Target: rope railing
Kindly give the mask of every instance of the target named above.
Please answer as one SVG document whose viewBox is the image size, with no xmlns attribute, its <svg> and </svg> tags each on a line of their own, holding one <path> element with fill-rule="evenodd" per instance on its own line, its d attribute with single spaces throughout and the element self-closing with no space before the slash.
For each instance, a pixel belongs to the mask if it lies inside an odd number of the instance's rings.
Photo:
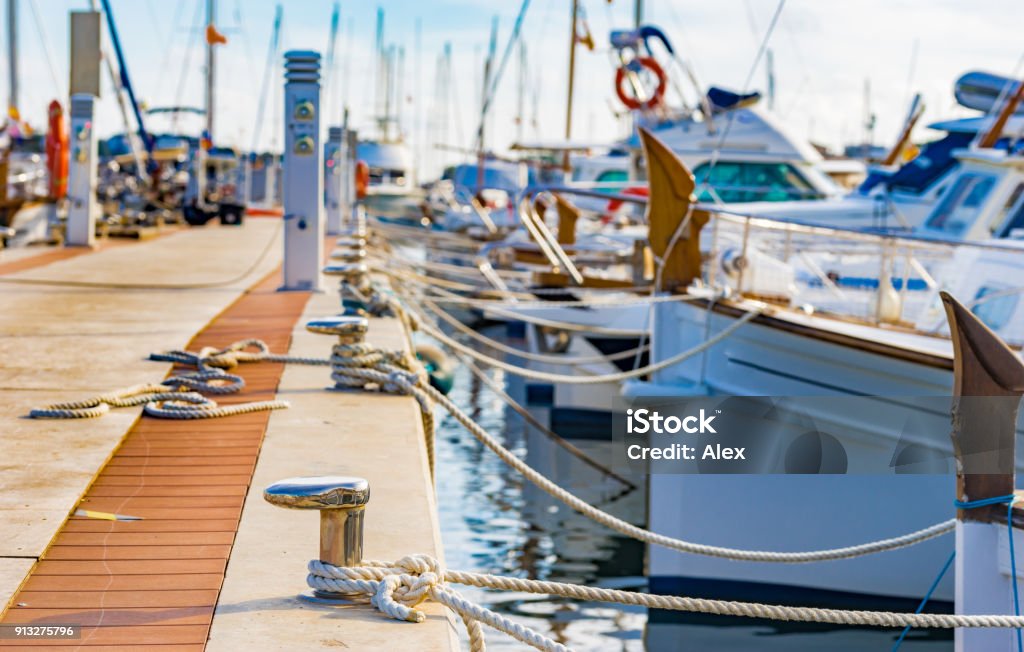
<svg viewBox="0 0 1024 652">
<path fill-rule="evenodd" d="M 430 312 L 459 332 L 475 340 L 483 345 L 513 356 L 532 361 L 561 366 L 575 366 L 605 362 L 611 362 L 622 359 L 633 357 L 647 350 L 648 346 L 634 347 L 617 353 L 605 355 L 601 354 L 589 356 L 571 356 L 551 354 L 540 354 L 515 348 L 495 339 L 484 335 L 470 328 L 429 299 L 421 297 L 421 302 Z"/>
<path fill-rule="evenodd" d="M 448 347 L 473 358 L 482 363 L 528 379 L 554 383 L 580 385 L 614 383 L 642 377 L 680 363 L 709 349 L 730 336 L 740 328 L 762 313 L 756 309 L 747 312 L 721 331 L 697 345 L 655 363 L 622 372 L 581 376 L 540 371 L 512 364 L 482 353 L 449 336 L 435 325 L 428 322 L 423 314 L 413 310 L 421 322 L 421 326 L 424 332 Z"/>
<path fill-rule="evenodd" d="M 367 560 L 357 566 L 341 567 L 314 560 L 308 563 L 307 583 L 313 590 L 350 595 L 358 602 L 367 602 L 391 618 L 416 623 L 426 621 L 426 614 L 416 607 L 428 598 L 447 606 L 462 617 L 469 633 L 470 649 L 475 652 L 485 650 L 481 625 L 486 624 L 536 649 L 548 652 L 570 652 L 568 648 L 501 615 L 468 601 L 448 585 L 458 584 L 480 588 L 563 597 L 578 600 L 624 604 L 656 609 L 726 616 L 810 623 L 888 628 L 1019 628 L 1024 626 L 1024 617 L 1004 615 L 968 615 L 832 609 L 719 600 L 645 593 L 446 569 L 438 560 L 426 555 L 409 555 L 393 562 Z"/>
</svg>

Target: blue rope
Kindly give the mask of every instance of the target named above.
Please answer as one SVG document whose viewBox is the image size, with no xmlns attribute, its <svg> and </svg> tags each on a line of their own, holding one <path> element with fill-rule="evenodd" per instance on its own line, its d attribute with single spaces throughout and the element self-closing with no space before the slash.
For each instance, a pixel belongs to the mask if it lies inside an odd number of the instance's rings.
<svg viewBox="0 0 1024 652">
<path fill-rule="evenodd" d="M 1016 616 L 1020 616 L 1019 595 L 1014 546 L 1013 527 L 1012 523 L 1013 505 L 1016 499 L 1014 494 L 1007 495 L 972 501 L 965 501 L 955 500 L 954 505 L 959 509 L 965 510 L 1000 504 L 1007 504 L 1007 519 L 1010 563 L 1011 565 L 1011 578 L 1014 602 L 1014 612 Z M 1018 652 L 1024 652 L 1024 641 L 1020 627 L 1016 631 Z"/>
<path fill-rule="evenodd" d="M 923 599 L 917 608 L 914 614 L 920 614 L 923 610 L 933 593 L 945 575 L 955 559 L 956 551 L 954 550 L 945 563 L 940 572 L 934 580 Z M 892 648 L 892 652 L 898 651 L 904 639 L 911 629 L 911 625 L 907 625 L 903 630 Z"/>
<path fill-rule="evenodd" d="M 957 509 L 966 510 L 1001 504 L 1006 504 L 1008 508 L 1007 520 L 1008 524 L 1009 550 L 1014 603 L 1014 614 L 1020 617 L 1019 596 L 1018 591 L 1012 520 L 1013 505 L 1016 499 L 1014 494 L 971 501 L 954 500 L 954 505 Z M 935 590 L 947 572 L 955 558 L 956 552 L 954 550 L 935 579 L 915 612 L 917 614 L 921 613 Z M 908 625 L 903 630 L 892 648 L 892 652 L 897 652 L 912 627 Z M 1018 652 L 1024 652 L 1024 641 L 1021 630 L 1017 627 L 1016 631 Z"/>
</svg>

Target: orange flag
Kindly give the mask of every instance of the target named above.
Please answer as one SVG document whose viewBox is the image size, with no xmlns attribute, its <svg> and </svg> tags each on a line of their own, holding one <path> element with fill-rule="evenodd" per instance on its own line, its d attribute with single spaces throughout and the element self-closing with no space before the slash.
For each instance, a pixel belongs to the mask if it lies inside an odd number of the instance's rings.
<svg viewBox="0 0 1024 652">
<path fill-rule="evenodd" d="M 217 31 L 214 25 L 210 24 L 206 28 L 206 40 L 209 45 L 222 44 L 227 44 L 228 41 L 226 36 Z"/>
</svg>

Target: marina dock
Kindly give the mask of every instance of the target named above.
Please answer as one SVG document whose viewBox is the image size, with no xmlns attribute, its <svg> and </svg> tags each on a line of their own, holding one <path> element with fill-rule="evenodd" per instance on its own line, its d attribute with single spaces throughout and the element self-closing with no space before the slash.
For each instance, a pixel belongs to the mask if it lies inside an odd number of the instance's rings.
<svg viewBox="0 0 1024 652">
<path fill-rule="evenodd" d="M 781 652 L 1024 652 L 1024 459 L 1018 443 L 1024 435 L 1024 87 L 1010 0 L 988 3 L 752 3 L 537 2 L 381 3 L 242 1 L 5 0 L 6 109 L 0 142 L 0 650 L 197 652 L 416 651 L 664 652 L 686 650 Z"/>
<path fill-rule="evenodd" d="M 411 397 L 330 391 L 327 369 L 266 363 L 238 367 L 247 384 L 241 394 L 219 397 L 220 404 L 277 398 L 289 401 L 289 409 L 201 420 L 170 421 L 138 416 L 138 409 L 113 410 L 96 420 L 26 420 L 31 407 L 163 380 L 171 366 L 145 359 L 149 353 L 183 347 L 224 346 L 240 338 L 260 337 L 276 352 L 323 357 L 328 339 L 304 330 L 305 320 L 339 312 L 336 288 L 320 293 L 280 292 L 279 220 L 250 220 L 244 227 L 175 231 L 157 239 L 82 252 L 74 249 L 34 252 L 34 256 L 0 254 L 2 279 L 149 285 L 149 290 L 7 284 L 0 296 L 0 341 L 6 361 L 0 383 L 4 455 L 2 548 L 4 623 L 78 623 L 82 636 L 63 643 L 95 649 L 223 650 L 342 646 L 360 650 L 410 637 L 408 649 L 455 650 L 452 624 L 439 605 L 426 605 L 432 618 L 412 631 L 375 616 L 369 606 L 327 610 L 302 601 L 306 560 L 315 555 L 318 537 L 316 515 L 279 510 L 263 501 L 262 488 L 285 477 L 324 474 L 359 475 L 369 479 L 374 497 L 367 508 L 366 554 L 389 560 L 416 552 L 442 557 L 419 409 Z M 388 348 L 401 348 L 406 342 L 397 319 L 375 319 L 368 338 Z M 159 285 L 211 284 L 217 287 L 160 290 Z M 10 639 L 0 645 L 17 649 Z"/>
</svg>

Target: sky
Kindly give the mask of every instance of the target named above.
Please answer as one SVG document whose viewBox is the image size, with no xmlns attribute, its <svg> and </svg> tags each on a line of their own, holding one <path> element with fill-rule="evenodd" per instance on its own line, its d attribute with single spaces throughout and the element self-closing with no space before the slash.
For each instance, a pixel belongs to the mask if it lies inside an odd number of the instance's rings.
<svg viewBox="0 0 1024 652">
<path fill-rule="evenodd" d="M 768 45 L 773 54 L 776 85 L 774 111 L 795 135 L 835 148 L 865 139 L 865 84 L 870 84 L 870 109 L 877 117 L 873 141 L 884 146 L 896 139 L 913 93 L 921 92 L 927 106 L 923 123 L 971 114 L 954 104 L 953 81 L 969 69 L 1020 76 L 1024 70 L 1019 28 L 1024 21 L 1024 1 L 1014 0 L 786 0 Z M 492 22 L 497 18 L 499 59 L 509 38 L 521 2 L 514 0 L 342 0 L 334 69 L 325 72 L 325 126 L 340 123 L 342 106 L 349 106 L 350 122 L 365 138 L 376 135 L 374 31 L 378 6 L 385 11 L 384 43 L 405 51 L 399 77 L 402 131 L 425 178 L 467 155 L 437 147 L 464 148 L 472 146 L 480 113 L 482 74 Z M 289 49 L 327 50 L 333 0 L 280 0 L 284 14 L 281 48 L 272 61 L 264 120 L 256 127 L 276 0 L 217 0 L 218 27 L 230 40 L 218 48 L 216 134 L 217 143 L 264 149 L 279 147 L 281 129 L 280 102 L 283 52 Z M 662 27 L 682 57 L 694 67 L 701 85 L 765 91 L 766 66 L 752 67 L 779 0 L 717 0 L 713 2 L 643 0 L 644 22 Z M 148 106 L 203 105 L 203 34 L 203 0 L 111 0 L 136 93 Z M 571 0 L 531 0 L 522 28 L 526 46 L 524 119 L 518 123 L 519 56 L 512 57 L 498 87 L 485 130 L 487 147 L 501 152 L 517 139 L 556 140 L 564 139 Z M 66 95 L 68 71 L 68 11 L 88 8 L 88 0 L 18 0 L 20 112 L 32 124 L 43 125 L 49 100 Z M 613 95 L 614 67 L 608 41 L 610 29 L 632 27 L 634 0 L 579 0 L 596 50 L 578 49 L 572 137 L 578 141 L 606 142 L 622 135 L 621 107 Z M 95 122 L 99 133 L 110 134 L 125 130 L 106 79 Z M 445 94 L 438 91 L 438 58 L 446 42 L 452 44 L 452 80 Z M 198 133 L 202 125 L 194 117 L 178 127 Z M 915 134 L 917 141 L 935 136 L 922 126 Z M 156 131 L 171 127 L 164 118 L 149 125 Z M 5 30 L 2 66 L 7 70 Z"/>
</svg>

